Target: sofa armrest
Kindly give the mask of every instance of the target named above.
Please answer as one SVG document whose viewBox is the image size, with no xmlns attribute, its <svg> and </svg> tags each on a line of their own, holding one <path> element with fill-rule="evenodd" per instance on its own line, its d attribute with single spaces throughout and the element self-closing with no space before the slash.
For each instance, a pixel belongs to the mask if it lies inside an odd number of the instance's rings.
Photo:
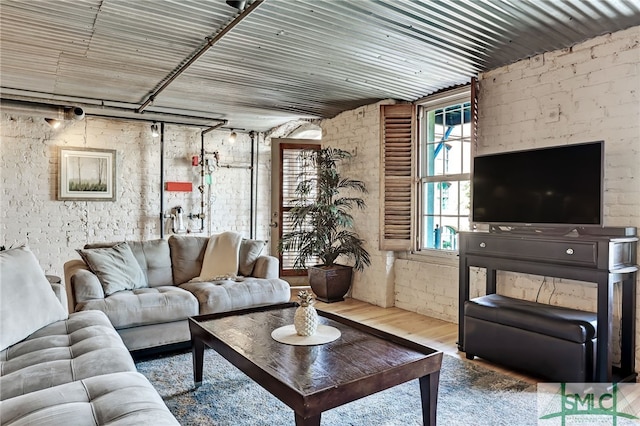
<svg viewBox="0 0 640 426">
<path fill-rule="evenodd" d="M 277 257 L 271 256 L 259 256 L 256 261 L 254 267 L 252 275 L 257 278 L 279 278 L 279 261 Z"/>
<path fill-rule="evenodd" d="M 64 309 L 68 309 L 68 304 L 66 291 L 64 285 L 60 283 L 51 283 L 51 286 L 54 293 L 60 302 L 62 306 Z"/>
<path fill-rule="evenodd" d="M 67 294 L 69 312 L 74 312 L 76 304 L 85 301 L 95 299 L 104 299 L 105 295 L 103 289 L 97 276 L 90 271 L 87 266 L 82 260 L 77 259 L 69 261 L 64 264 L 65 283 Z"/>
</svg>

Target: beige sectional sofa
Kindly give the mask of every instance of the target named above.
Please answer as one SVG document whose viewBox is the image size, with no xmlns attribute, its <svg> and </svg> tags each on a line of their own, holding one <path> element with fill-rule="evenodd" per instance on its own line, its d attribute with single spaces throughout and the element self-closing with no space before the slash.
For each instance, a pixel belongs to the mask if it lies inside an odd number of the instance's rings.
<svg viewBox="0 0 640 426">
<path fill-rule="evenodd" d="M 78 251 L 82 258 L 65 262 L 64 271 L 70 313 L 97 310 L 105 313 L 130 351 L 152 348 L 190 341 L 187 318 L 194 315 L 223 312 L 252 307 L 287 302 L 290 298 L 290 288 L 287 282 L 279 279 L 279 260 L 272 256 L 260 256 L 266 242 L 255 240 L 242 240 L 239 246 L 237 278 L 230 277 L 201 281 L 192 281 L 200 275 L 209 241 L 209 237 L 174 235 L 167 239 L 99 244 L 91 244 Z"/>
<path fill-rule="evenodd" d="M 179 425 L 159 395 L 145 377 L 137 373 L 132 357 L 105 314 L 96 310 L 67 314 L 66 297 L 59 284 L 49 284 L 33 253 L 25 246 L 0 252 L 0 425 L 100 425 L 107 424 L 130 425 L 150 424 L 159 425 Z"/>
</svg>

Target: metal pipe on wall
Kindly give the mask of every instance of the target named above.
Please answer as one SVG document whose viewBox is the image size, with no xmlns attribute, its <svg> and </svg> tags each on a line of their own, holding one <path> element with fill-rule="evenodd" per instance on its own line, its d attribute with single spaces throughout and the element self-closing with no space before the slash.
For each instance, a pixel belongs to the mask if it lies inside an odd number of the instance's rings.
<svg viewBox="0 0 640 426">
<path fill-rule="evenodd" d="M 226 120 L 211 117 L 187 116 L 182 114 L 151 111 L 147 111 L 143 114 L 137 113 L 135 109 L 113 105 L 97 105 L 93 102 L 101 102 L 96 100 L 85 98 L 81 98 L 76 102 L 57 100 L 53 104 L 50 100 L 22 97 L 15 99 L 3 96 L 0 100 L 0 110 L 24 115 L 47 114 L 52 118 L 63 119 L 65 110 L 75 107 L 82 108 L 86 116 L 108 119 L 130 121 L 161 122 L 179 125 L 201 127 L 210 126 L 212 122 L 228 123 Z"/>
<path fill-rule="evenodd" d="M 163 239 L 164 237 L 164 205 L 165 201 L 164 194 L 165 177 L 164 168 L 164 122 L 161 122 L 160 125 L 160 238 Z"/>
<path fill-rule="evenodd" d="M 0 99 L 0 108 L 5 112 L 19 113 L 23 115 L 46 114 L 49 118 L 60 119 L 64 119 L 64 107 L 56 105 L 37 103 L 31 103 L 16 101 L 5 99 Z"/>
<path fill-rule="evenodd" d="M 256 194 L 254 182 L 255 176 L 256 175 L 255 170 L 256 166 L 254 162 L 255 160 L 255 132 L 251 131 L 249 134 L 251 141 L 251 166 L 250 181 L 251 179 L 250 188 L 250 238 L 255 240 L 255 225 L 256 209 L 255 211 L 256 203 Z"/>
<path fill-rule="evenodd" d="M 224 121 L 214 126 L 209 127 L 201 132 L 201 150 L 200 155 L 201 177 L 201 184 L 199 188 L 201 195 L 201 209 L 200 213 L 201 227 L 201 231 L 204 231 L 205 211 L 205 196 L 204 192 L 205 188 L 205 156 L 206 154 L 204 140 L 204 135 L 228 123 L 226 119 Z M 209 229 L 209 233 L 211 233 L 211 229 Z M 210 198 L 208 201 L 210 202 Z"/>
<path fill-rule="evenodd" d="M 255 164 L 255 176 L 256 198 L 256 208 L 254 216 L 254 224 L 255 222 L 254 228 L 257 236 L 257 213 L 258 207 L 257 209 L 258 196 L 259 190 L 258 192 L 259 174 L 259 139 L 260 133 L 256 133 L 256 141 Z"/>
</svg>

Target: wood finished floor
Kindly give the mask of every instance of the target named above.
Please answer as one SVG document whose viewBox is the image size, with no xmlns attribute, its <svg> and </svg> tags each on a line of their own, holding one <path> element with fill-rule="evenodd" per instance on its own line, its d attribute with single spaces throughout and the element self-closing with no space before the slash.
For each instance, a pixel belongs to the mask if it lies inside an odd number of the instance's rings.
<svg viewBox="0 0 640 426">
<path fill-rule="evenodd" d="M 466 360 L 464 352 L 459 352 L 456 344 L 458 331 L 457 324 L 440 320 L 394 307 L 390 308 L 383 308 L 354 299 L 348 298 L 341 302 L 337 302 L 329 304 L 317 301 L 315 305 L 317 309 L 333 313 L 370 326 L 399 336 L 438 350 L 455 357 Z M 542 380 L 503 367 L 475 357 L 473 362 L 520 380 L 526 381 L 532 384 Z"/>
</svg>

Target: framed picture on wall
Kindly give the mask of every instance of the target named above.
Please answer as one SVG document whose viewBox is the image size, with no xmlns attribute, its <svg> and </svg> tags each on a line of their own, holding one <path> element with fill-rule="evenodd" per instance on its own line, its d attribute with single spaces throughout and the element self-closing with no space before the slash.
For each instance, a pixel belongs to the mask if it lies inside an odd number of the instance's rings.
<svg viewBox="0 0 640 426">
<path fill-rule="evenodd" d="M 116 201 L 116 150 L 85 148 L 61 147 L 59 151 L 59 171 L 58 200 L 91 201 Z"/>
</svg>

